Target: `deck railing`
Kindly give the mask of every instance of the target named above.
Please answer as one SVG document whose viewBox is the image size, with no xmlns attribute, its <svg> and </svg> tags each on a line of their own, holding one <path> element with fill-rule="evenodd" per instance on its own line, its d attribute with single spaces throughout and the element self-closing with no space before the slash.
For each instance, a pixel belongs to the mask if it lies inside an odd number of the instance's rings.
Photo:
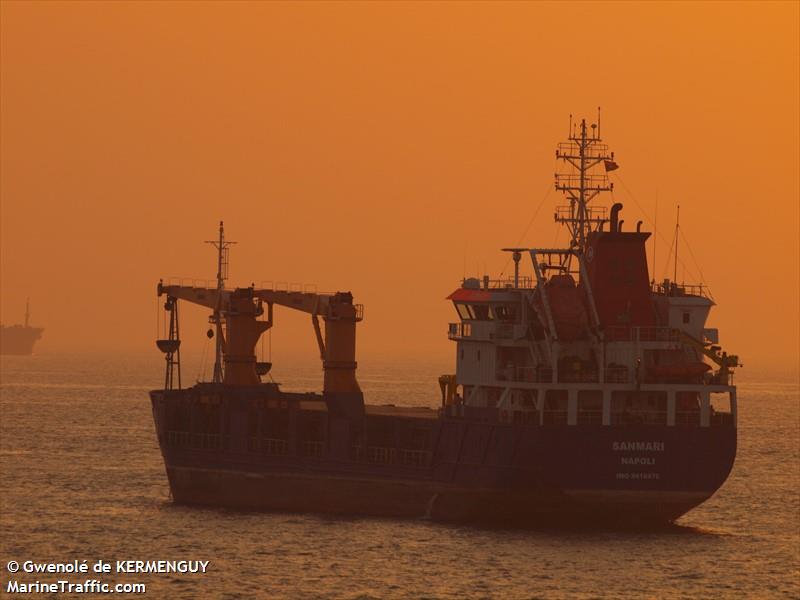
<svg viewBox="0 0 800 600">
<path fill-rule="evenodd" d="M 508 367 L 498 370 L 496 377 L 498 381 L 506 381 L 532 383 L 548 383 L 552 382 L 552 369 L 547 367 L 519 366 L 515 366 L 511 368 Z"/>
<path fill-rule="evenodd" d="M 426 467 L 430 464 L 433 454 L 429 451 L 386 447 L 366 446 L 359 446 L 357 445 L 353 447 L 352 456 L 357 460 L 377 464 L 411 466 L 409 467 L 422 468 Z"/>
<path fill-rule="evenodd" d="M 542 422 L 546 425 L 566 425 L 568 421 L 568 410 L 549 410 L 545 409 L 542 416 Z"/>
<path fill-rule="evenodd" d="M 172 430 L 167 432 L 167 445 L 173 447 L 177 447 L 203 449 L 218 449 L 223 447 L 223 437 L 221 434 L 205 433 L 198 433 L 183 431 Z"/>
<path fill-rule="evenodd" d="M 270 455 L 284 455 L 288 454 L 288 441 L 285 439 L 269 438 L 253 436 L 249 438 L 248 445 L 248 449 L 255 452 L 261 452 Z"/>
<path fill-rule="evenodd" d="M 632 342 L 636 341 L 645 342 L 676 342 L 680 341 L 681 333 L 679 329 L 667 327 L 640 327 L 618 326 L 610 326 L 605 328 L 604 333 L 605 340 L 609 342 Z"/>
<path fill-rule="evenodd" d="M 322 456 L 324 451 L 324 443 L 320 441 L 301 441 L 299 444 L 300 454 L 305 457 L 311 457 L 318 458 Z"/>
<path fill-rule="evenodd" d="M 163 279 L 163 286 L 174 286 L 207 289 L 216 289 L 218 281 L 206 279 L 181 277 L 167 277 Z"/>
<path fill-rule="evenodd" d="M 514 289 L 514 276 L 509 276 L 507 277 L 487 280 L 490 289 Z M 536 285 L 536 279 L 530 276 L 519 276 L 517 288 L 522 289 L 533 289 Z"/>
<path fill-rule="evenodd" d="M 620 365 L 618 366 L 610 366 L 605 369 L 605 382 L 610 383 L 628 383 L 629 375 L 629 369 L 625 366 Z"/>
<path fill-rule="evenodd" d="M 577 425 L 587 424 L 598 425 L 602 424 L 602 408 L 598 409 L 579 409 L 577 412 Z"/>
<path fill-rule="evenodd" d="M 702 284 L 679 284 L 669 281 L 660 283 L 654 283 L 651 287 L 652 292 L 656 294 L 668 296 L 693 296 L 712 299 L 707 287 Z"/>
<path fill-rule="evenodd" d="M 624 411 L 612 411 L 610 416 L 612 425 L 667 425 L 667 410 L 646 410 Z"/>
<path fill-rule="evenodd" d="M 598 383 L 598 372 L 593 369 L 583 369 L 578 371 L 574 371 L 567 369 L 559 371 L 559 382 L 570 383 Z"/>
</svg>

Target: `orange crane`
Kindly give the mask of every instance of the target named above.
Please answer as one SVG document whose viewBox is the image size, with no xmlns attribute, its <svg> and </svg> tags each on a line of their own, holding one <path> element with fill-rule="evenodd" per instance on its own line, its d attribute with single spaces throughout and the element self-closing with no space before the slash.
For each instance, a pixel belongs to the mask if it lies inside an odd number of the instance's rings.
<svg viewBox="0 0 800 600">
<path fill-rule="evenodd" d="M 355 359 L 356 323 L 363 319 L 363 306 L 353 303 L 352 293 L 346 292 L 326 294 L 258 289 L 253 287 L 230 290 L 165 284 L 159 281 L 157 293 L 175 300 L 182 300 L 212 309 L 224 320 L 225 327 L 219 331 L 224 366 L 222 383 L 229 385 L 257 385 L 260 381 L 256 368 L 256 346 L 261 335 L 273 326 L 273 306 L 278 305 L 310 314 L 323 363 L 324 375 L 323 392 L 348 393 L 361 391 L 355 376 L 357 364 Z M 263 303 L 267 304 L 267 318 L 264 322 L 257 319 L 264 313 Z M 320 316 L 324 322 L 324 335 L 319 322 Z M 219 317 L 212 316 L 212 323 Z"/>
<path fill-rule="evenodd" d="M 680 330 L 681 339 L 685 343 L 693 347 L 717 365 L 719 369 L 715 376 L 719 383 L 725 385 L 729 385 L 730 376 L 733 372 L 733 368 L 742 366 L 737 355 L 729 355 L 718 346 L 706 344 L 695 338 L 684 331 Z"/>
<path fill-rule="evenodd" d="M 219 222 L 219 239 L 211 242 L 218 250 L 217 288 L 164 284 L 163 280 L 158 283 L 157 296 L 167 295 L 166 309 L 170 314 L 170 332 L 168 340 L 158 340 L 157 345 L 167 356 L 167 390 L 172 387 L 171 368 L 178 366 L 178 387 L 180 387 L 180 361 L 172 359 L 179 351 L 180 344 L 177 320 L 177 301 L 182 300 L 214 310 L 209 321 L 216 326 L 216 352 L 213 382 L 236 386 L 259 385 L 261 376 L 268 370 L 259 370 L 255 349 L 261 335 L 273 326 L 273 306 L 278 305 L 310 314 L 323 363 L 324 375 L 323 393 L 327 398 L 341 397 L 343 405 L 363 408 L 363 397 L 355 375 L 357 364 L 355 359 L 356 323 L 363 319 L 363 305 L 353 303 L 351 292 L 327 294 L 267 289 L 256 289 L 254 285 L 246 288 L 225 289 L 228 263 L 227 254 L 231 242 L 225 241 L 223 223 Z M 257 320 L 264 314 L 264 303 L 268 304 L 266 321 Z M 320 316 L 324 322 L 324 335 L 319 321 Z M 209 338 L 215 336 L 214 330 L 208 331 Z"/>
</svg>

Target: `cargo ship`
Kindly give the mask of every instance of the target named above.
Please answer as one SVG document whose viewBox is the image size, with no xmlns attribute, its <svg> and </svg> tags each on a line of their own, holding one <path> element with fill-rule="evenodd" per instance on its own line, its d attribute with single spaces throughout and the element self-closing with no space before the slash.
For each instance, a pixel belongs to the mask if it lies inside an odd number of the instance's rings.
<svg viewBox="0 0 800 600">
<path fill-rule="evenodd" d="M 732 376 L 739 359 L 721 350 L 717 330 L 705 326 L 713 301 L 705 286 L 650 279 L 642 221 L 627 230 L 621 217 L 622 205 L 599 206 L 598 196 L 613 189 L 608 173 L 618 167 L 596 124 L 571 122 L 568 138 L 555 153 L 567 172 L 556 174 L 555 187 L 568 202 L 556 208 L 555 220 L 570 231 L 568 247 L 506 247 L 514 266 L 513 278 L 466 278 L 448 297 L 458 318 L 446 329 L 455 346 L 455 368 L 438 378 L 441 400 L 407 398 L 404 406 L 366 404 L 357 380 L 356 329 L 365 312 L 348 291 L 325 294 L 299 287 L 257 286 L 227 288 L 229 247 L 221 222 L 216 240 L 216 281 L 159 281 L 157 292 L 164 300 L 164 337 L 156 342 L 166 361 L 164 387 L 150 393 L 154 422 L 174 503 L 247 509 L 400 517 L 511 525 L 670 523 L 711 497 L 731 472 L 737 448 L 737 398 Z M 272 364 L 258 361 L 255 349 L 261 335 L 273 326 L 275 307 L 308 313 L 325 374 L 322 392 L 288 393 L 268 377 Z M 216 339 L 212 380 L 184 388 L 181 384 L 178 305 L 187 302 L 210 310 L 208 337 Z"/>
<path fill-rule="evenodd" d="M 29 299 L 26 303 L 26 308 L 24 325 L 14 325 L 10 326 L 0 325 L 0 354 L 5 355 L 32 355 L 35 343 L 41 338 L 44 329 L 30 326 L 30 310 Z"/>
</svg>

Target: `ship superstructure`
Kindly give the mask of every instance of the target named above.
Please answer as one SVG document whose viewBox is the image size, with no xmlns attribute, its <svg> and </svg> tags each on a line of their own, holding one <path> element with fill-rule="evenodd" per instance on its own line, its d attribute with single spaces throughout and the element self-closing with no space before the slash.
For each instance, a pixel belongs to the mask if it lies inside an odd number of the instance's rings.
<svg viewBox="0 0 800 600">
<path fill-rule="evenodd" d="M 264 286 L 227 289 L 228 246 L 221 223 L 217 241 L 217 279 L 213 284 L 163 281 L 157 286 L 169 318 L 169 335 L 157 343 L 167 359 L 164 389 L 151 392 L 154 420 L 174 500 L 178 502 L 265 509 L 385 515 L 534 524 L 562 518 L 571 522 L 672 521 L 712 495 L 727 478 L 736 453 L 736 393 L 731 376 L 738 359 L 721 351 L 716 330 L 705 327 L 713 303 L 703 287 L 649 280 L 642 223 L 625 231 L 619 203 L 607 210 L 595 204 L 599 194 L 613 189 L 606 173 L 618 166 L 595 126 L 582 121 L 571 126 L 569 139 L 555 155 L 570 171 L 556 175 L 556 186 L 569 202 L 554 215 L 571 233 L 568 247 L 506 247 L 514 263 L 514 277 L 509 279 L 469 278 L 449 296 L 460 319 L 449 326 L 449 338 L 456 342 L 456 373 L 440 376 L 441 408 L 366 405 L 356 378 L 356 328 L 364 313 L 349 292 L 322 294 L 302 288 Z M 309 313 L 325 373 L 322 393 L 288 393 L 267 378 L 271 364 L 257 361 L 255 348 L 260 336 L 273 326 L 275 306 Z M 209 336 L 217 339 L 212 381 L 181 388 L 178 307 L 180 300 L 211 309 Z M 530 258 L 530 276 L 522 260 Z"/>
<path fill-rule="evenodd" d="M 718 331 L 705 326 L 713 302 L 702 284 L 689 285 L 668 279 L 655 284 L 649 277 L 645 245 L 650 233 L 641 230 L 642 221 L 626 232 L 621 216 L 622 204 L 616 202 L 610 210 L 589 204 L 597 195 L 613 189 L 606 172 L 618 168 L 594 124 L 589 128 L 584 120 L 575 126 L 567 143 L 560 144 L 555 157 L 570 167 L 572 172 L 556 174 L 555 188 L 563 192 L 569 203 L 556 209 L 555 220 L 567 226 L 571 236 L 568 248 L 510 248 L 516 269 L 513 280 L 467 279 L 450 297 L 461 320 L 450 324 L 449 337 L 457 343 L 457 369 L 455 383 L 463 389 L 463 403 L 468 406 L 498 406 L 501 417 L 567 425 L 649 423 L 670 426 L 684 422 L 706 427 L 714 420 L 733 420 L 736 413 L 736 392 L 731 380 L 739 359 L 720 350 Z M 519 264 L 523 254 L 530 256 L 533 277 L 519 277 Z M 726 410 L 712 409 L 711 394 L 727 395 Z"/>
<path fill-rule="evenodd" d="M 25 320 L 23 325 L 18 324 L 10 326 L 0 325 L 0 354 L 7 355 L 32 355 L 35 343 L 40 339 L 44 329 L 30 325 L 30 304 L 29 299 L 26 302 Z"/>
</svg>

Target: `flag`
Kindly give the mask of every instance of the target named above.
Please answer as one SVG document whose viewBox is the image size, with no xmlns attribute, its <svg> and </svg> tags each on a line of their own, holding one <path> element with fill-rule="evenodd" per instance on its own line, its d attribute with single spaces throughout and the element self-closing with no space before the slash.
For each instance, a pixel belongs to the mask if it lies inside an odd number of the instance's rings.
<svg viewBox="0 0 800 600">
<path fill-rule="evenodd" d="M 619 165 L 614 161 L 608 160 L 604 160 L 604 164 L 606 172 L 609 172 L 615 170 L 619 168 Z"/>
</svg>

